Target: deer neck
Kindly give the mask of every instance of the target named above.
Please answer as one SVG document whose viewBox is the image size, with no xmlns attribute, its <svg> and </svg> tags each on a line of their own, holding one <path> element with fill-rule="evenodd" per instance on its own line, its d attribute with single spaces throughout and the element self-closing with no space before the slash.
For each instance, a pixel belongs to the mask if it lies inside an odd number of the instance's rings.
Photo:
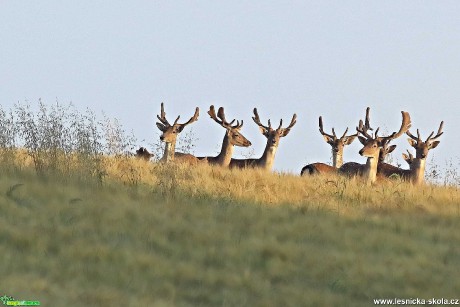
<svg viewBox="0 0 460 307">
<path fill-rule="evenodd" d="M 368 157 L 367 160 L 364 171 L 364 174 L 363 174 L 366 179 L 368 185 L 369 184 L 373 183 L 376 181 L 377 173 L 378 161 L 378 157 Z"/>
<path fill-rule="evenodd" d="M 169 142 L 165 144 L 164 154 L 162 160 L 165 162 L 169 162 L 174 160 L 175 148 L 175 142 L 169 143 Z"/>
<path fill-rule="evenodd" d="M 412 175 L 412 182 L 415 184 L 422 184 L 424 181 L 425 170 L 426 164 L 426 159 L 415 158 L 410 167 Z"/>
<path fill-rule="evenodd" d="M 234 149 L 227 134 L 226 134 L 223 140 L 221 151 L 217 157 L 216 158 L 218 164 L 222 166 L 229 166 Z"/>
<path fill-rule="evenodd" d="M 343 153 L 340 151 L 338 152 L 333 149 L 332 149 L 333 167 L 338 168 L 340 168 L 343 164 Z"/>
<path fill-rule="evenodd" d="M 266 147 L 262 156 L 259 160 L 259 162 L 258 164 L 263 168 L 267 170 L 271 170 L 273 166 L 274 162 L 275 155 L 277 150 L 277 147 L 273 146 L 271 146 L 267 143 Z"/>
</svg>

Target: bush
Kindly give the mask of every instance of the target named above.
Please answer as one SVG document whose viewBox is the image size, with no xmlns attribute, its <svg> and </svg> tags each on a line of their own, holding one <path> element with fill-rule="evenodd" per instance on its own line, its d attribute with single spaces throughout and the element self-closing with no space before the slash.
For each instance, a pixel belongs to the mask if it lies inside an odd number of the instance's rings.
<svg viewBox="0 0 460 307">
<path fill-rule="evenodd" d="M 79 111 L 71 104 L 63 105 L 58 102 L 49 106 L 39 100 L 36 111 L 28 102 L 24 104 L 16 103 L 12 109 L 7 112 L 0 105 L 0 145 L 1 157 L 0 162 L 4 170 L 10 170 L 21 167 L 22 162 L 17 156 L 22 148 L 32 163 L 37 174 L 44 176 L 50 174 L 62 176 L 62 178 L 77 177 L 81 179 L 96 179 L 102 182 L 106 166 L 102 155 L 118 156 L 122 157 L 130 155 L 136 141 L 133 135 L 127 135 L 119 121 L 105 116 L 102 121 L 98 121 L 94 113 L 88 109 L 83 113 Z"/>
</svg>

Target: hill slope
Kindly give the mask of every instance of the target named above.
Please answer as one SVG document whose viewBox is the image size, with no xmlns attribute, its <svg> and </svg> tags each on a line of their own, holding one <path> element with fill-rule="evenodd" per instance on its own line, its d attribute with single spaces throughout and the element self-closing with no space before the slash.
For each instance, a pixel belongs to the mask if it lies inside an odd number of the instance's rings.
<svg viewBox="0 0 460 307">
<path fill-rule="evenodd" d="M 43 306 L 165 306 L 204 305 L 245 306 L 372 305 L 374 298 L 457 298 L 460 291 L 460 280 L 457 273 L 460 269 L 460 192 L 455 188 L 428 186 L 416 188 L 401 182 L 368 187 L 357 181 L 333 177 L 302 178 L 283 174 L 267 174 L 255 171 L 232 171 L 204 166 L 190 169 L 180 165 L 161 165 L 125 158 L 108 160 L 107 172 L 101 182 L 83 181 L 57 175 L 38 176 L 27 167 L 9 172 L 0 179 L 0 252 L 2 256 L 0 290 L 20 300 L 40 300 Z"/>
</svg>

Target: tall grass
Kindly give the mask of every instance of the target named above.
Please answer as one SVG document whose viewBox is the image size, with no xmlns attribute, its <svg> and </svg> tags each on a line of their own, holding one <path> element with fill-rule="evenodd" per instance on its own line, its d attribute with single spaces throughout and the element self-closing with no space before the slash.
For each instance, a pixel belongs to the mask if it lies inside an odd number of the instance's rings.
<svg viewBox="0 0 460 307">
<path fill-rule="evenodd" d="M 123 129 L 122 125 L 115 119 L 110 119 L 105 116 L 100 121 L 92 111 L 88 109 L 84 112 L 78 111 L 72 104 L 64 105 L 57 102 L 48 106 L 40 100 L 37 105 L 32 105 L 28 102 L 15 104 L 13 108 L 7 111 L 0 107 L 0 145 L 2 169 L 8 170 L 20 169 L 24 163 L 24 157 L 17 159 L 13 153 L 20 151 L 25 153 L 32 162 L 36 173 L 42 176 L 53 174 L 58 175 L 63 179 L 75 176 L 81 179 L 101 181 L 106 172 L 103 156 L 129 156 L 133 151 L 136 140 L 132 134 L 128 135 Z"/>
</svg>

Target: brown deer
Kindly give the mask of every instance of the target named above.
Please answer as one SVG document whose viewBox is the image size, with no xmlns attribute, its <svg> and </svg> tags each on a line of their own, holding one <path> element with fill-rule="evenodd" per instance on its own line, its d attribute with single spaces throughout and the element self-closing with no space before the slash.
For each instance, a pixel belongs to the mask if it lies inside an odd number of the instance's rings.
<svg viewBox="0 0 460 307">
<path fill-rule="evenodd" d="M 319 130 L 322 135 L 324 139 L 332 148 L 333 166 L 323 163 L 315 163 L 309 164 L 303 167 L 301 171 L 301 176 L 307 174 L 311 175 L 315 174 L 336 173 L 339 167 L 343 166 L 343 151 L 345 146 L 351 144 L 354 140 L 358 134 L 348 135 L 345 134 L 348 132 L 348 126 L 340 138 L 337 138 L 334 128 L 332 128 L 332 135 L 324 132 L 323 125 L 322 117 L 320 115 L 319 120 Z"/>
<path fill-rule="evenodd" d="M 181 116 L 178 116 L 172 125 L 168 121 L 166 118 L 166 114 L 164 111 L 164 105 L 165 104 L 161 103 L 161 113 L 157 117 L 159 121 L 156 124 L 159 130 L 162 131 L 160 138 L 161 141 L 165 142 L 165 147 L 163 157 L 159 160 L 165 162 L 176 161 L 186 163 L 194 164 L 198 162 L 198 159 L 194 156 L 190 154 L 175 152 L 176 141 L 179 133 L 181 133 L 186 126 L 198 120 L 199 112 L 199 108 L 197 107 L 194 114 L 186 123 L 181 124 L 177 123 Z"/>
<path fill-rule="evenodd" d="M 411 169 L 403 169 L 386 163 L 382 165 L 379 164 L 378 169 L 378 176 L 381 176 L 381 178 L 388 178 L 393 175 L 395 175 L 399 176 L 402 180 L 407 181 L 411 181 L 412 176 L 415 169 L 414 158 L 412 154 L 408 151 L 408 154 L 403 153 L 402 155 L 404 160 L 409 164 L 410 168 Z"/>
<path fill-rule="evenodd" d="M 389 142 L 386 142 L 380 150 L 378 165 L 377 170 L 377 174 L 382 176 L 387 177 L 386 175 L 387 171 L 393 168 L 395 168 L 395 166 L 385 162 L 385 160 L 388 154 L 389 154 L 395 150 L 397 146 L 393 145 L 389 146 Z"/>
<path fill-rule="evenodd" d="M 387 155 L 391 153 L 395 150 L 397 146 L 393 145 L 389 146 L 389 142 L 385 142 L 381 145 L 383 145 L 380 149 L 378 164 L 377 171 L 377 175 L 383 177 L 388 177 L 390 176 L 385 174 L 393 169 L 394 169 L 398 168 L 394 166 L 385 162 Z M 369 127 L 368 130 L 373 130 L 373 129 Z M 369 125 L 369 120 L 367 120 L 367 124 Z"/>
<path fill-rule="evenodd" d="M 261 132 L 267 139 L 267 143 L 264 151 L 262 155 L 259 159 L 231 159 L 230 166 L 232 168 L 246 168 L 244 167 L 261 168 L 270 171 L 273 166 L 275 156 L 281 137 L 285 137 L 290 131 L 292 127 L 296 124 L 296 120 L 297 116 L 295 113 L 293 116 L 291 122 L 288 127 L 282 129 L 282 118 L 280 121 L 280 126 L 276 129 L 272 128 L 270 120 L 268 120 L 268 126 L 263 125 L 260 120 L 257 110 L 257 108 L 254 108 L 254 117 L 252 117 L 253 121 L 258 125 Z"/>
<path fill-rule="evenodd" d="M 378 132 L 379 128 L 377 128 L 373 136 L 367 132 L 372 129 L 369 123 L 369 113 L 370 109 L 369 106 L 366 110 L 366 117 L 364 125 L 361 119 L 359 125 L 356 129 L 360 134 L 358 138 L 364 147 L 359 152 L 360 155 L 368 158 L 366 164 L 361 164 L 354 162 L 349 162 L 342 165 L 339 169 L 339 173 L 351 176 L 355 176 L 357 175 L 362 177 L 370 184 L 375 182 L 377 177 L 377 171 L 380 153 L 382 148 L 384 148 L 387 144 L 389 142 L 405 133 L 411 127 L 411 121 L 409 113 L 402 111 L 402 123 L 398 132 L 394 132 L 388 136 L 378 136 Z"/>
<path fill-rule="evenodd" d="M 229 166 L 234 149 L 234 146 L 247 147 L 251 146 L 251 143 L 240 131 L 243 125 L 243 119 L 240 124 L 238 120 L 234 126 L 235 118 L 230 122 L 227 121 L 225 117 L 224 108 L 220 107 L 216 116 L 215 108 L 212 104 L 208 113 L 213 120 L 227 130 L 223 140 L 221 150 L 217 157 L 200 157 L 199 160 L 204 160 L 213 165 L 219 165 L 225 167 Z"/>
<path fill-rule="evenodd" d="M 408 150 L 408 154 L 403 154 L 403 159 L 409 164 L 410 168 L 409 170 L 400 168 L 387 164 L 379 170 L 382 175 L 388 177 L 394 174 L 399 175 L 401 179 L 411 182 L 416 185 L 424 183 L 426 161 L 429 150 L 436 148 L 439 144 L 441 142 L 436 140 L 444 133 L 442 131 L 444 122 L 442 121 L 439 126 L 437 134 L 433 137 L 434 131 L 433 131 L 424 142 L 421 138 L 419 130 L 417 128 L 417 138 L 408 131 L 405 133 L 409 136 L 408 141 L 411 146 L 415 148 L 416 152 L 415 158 Z"/>
<path fill-rule="evenodd" d="M 154 155 L 155 154 L 151 154 L 146 148 L 142 147 L 140 147 L 136 152 L 135 156 L 139 159 L 146 160 L 144 161 L 149 161 Z"/>
</svg>

